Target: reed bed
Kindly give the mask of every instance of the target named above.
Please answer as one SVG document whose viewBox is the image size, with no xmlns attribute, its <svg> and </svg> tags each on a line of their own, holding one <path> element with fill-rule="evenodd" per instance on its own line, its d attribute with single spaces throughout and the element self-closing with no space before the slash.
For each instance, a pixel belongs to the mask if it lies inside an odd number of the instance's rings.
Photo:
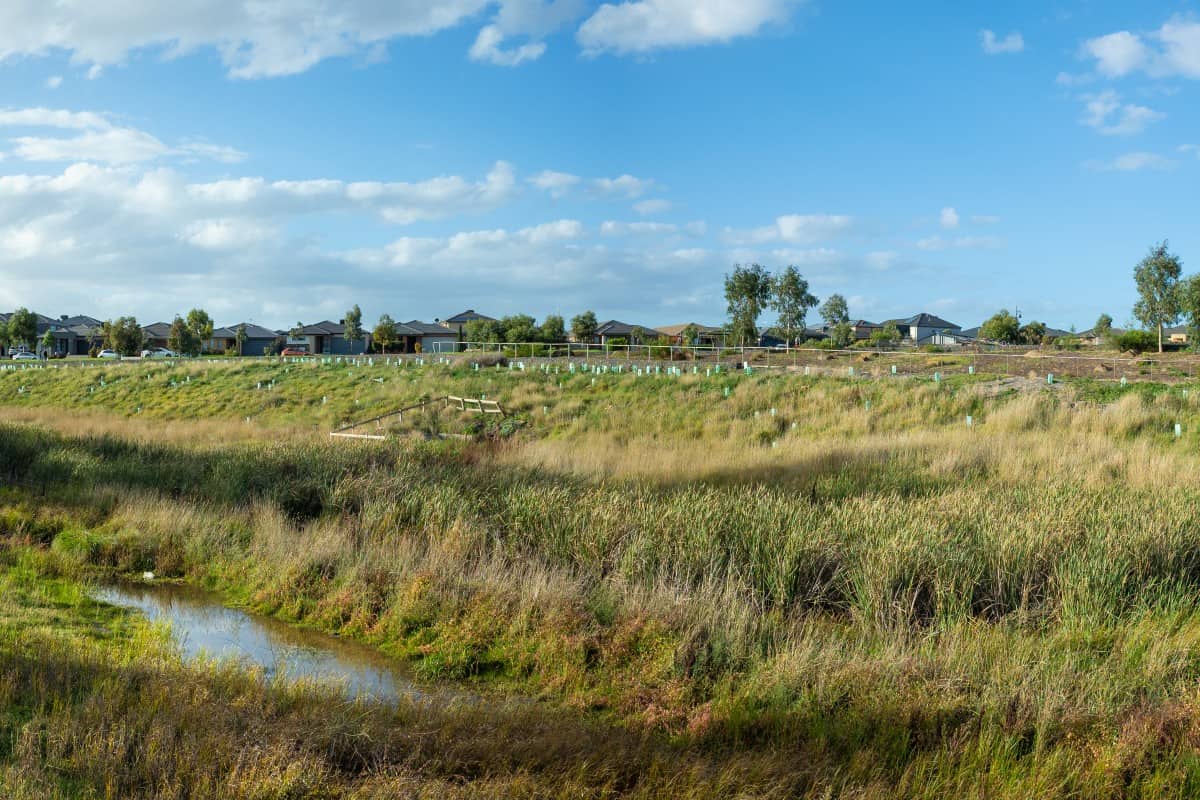
<svg viewBox="0 0 1200 800">
<path fill-rule="evenodd" d="M 409 375 L 406 390 L 432 390 L 434 380 L 496 392 L 526 422 L 512 438 L 349 445 L 310 436 L 286 408 L 244 426 L 245 439 L 205 435 L 213 419 L 142 418 L 126 433 L 123 418 L 98 416 L 94 428 L 56 421 L 54 403 L 23 405 L 30 424 L 0 424 L 0 472 L 11 485 L 0 497 L 0 537 L 16 546 L 42 548 L 68 571 L 154 572 L 217 588 L 233 602 L 368 642 L 413 663 L 422 676 L 535 695 L 556 712 L 598 719 L 714 757 L 753 759 L 761 793 L 869 797 L 1189 796 L 1199 785 L 1200 542 L 1195 399 L 1181 387 L 1110 387 L 1087 383 L 1030 390 L 976 377 L 944 383 L 762 378 L 622 379 L 594 387 L 588 377 L 482 375 L 460 369 Z"/>
</svg>

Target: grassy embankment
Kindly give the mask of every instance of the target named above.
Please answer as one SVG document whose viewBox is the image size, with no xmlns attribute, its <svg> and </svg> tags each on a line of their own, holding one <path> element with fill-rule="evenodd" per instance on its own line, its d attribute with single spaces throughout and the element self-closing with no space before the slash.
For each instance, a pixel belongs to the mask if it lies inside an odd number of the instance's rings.
<svg viewBox="0 0 1200 800">
<path fill-rule="evenodd" d="M 119 403 L 144 409 L 130 420 L 60 411 L 100 404 L 67 370 L 25 375 L 17 413 L 45 424 L 0 429 L 0 471 L 19 486 L 6 494 L 5 536 L 41 543 L 73 569 L 152 570 L 211 586 L 254 608 L 370 642 L 413 662 L 424 675 L 516 688 L 624 727 L 672 736 L 701 762 L 751 756 L 790 793 L 878 796 L 1186 796 L 1196 790 L 1200 661 L 1200 534 L 1195 527 L 1198 405 L 1179 388 L 1081 385 L 1012 394 L 981 378 L 918 383 L 786 378 L 659 379 L 458 373 L 426 370 L 395 377 L 340 368 L 230 367 L 170 389 L 163 369 L 127 369 L 103 388 L 129 384 Z M 364 403 L 445 392 L 495 395 L 529 423 L 507 442 L 329 443 L 302 430 L 352 412 L 355 392 Z M 186 422 L 207 409 L 241 425 Z M 441 414 L 414 427 L 460 425 Z M 0 396 L 11 399 L 12 376 L 3 377 Z"/>
</svg>

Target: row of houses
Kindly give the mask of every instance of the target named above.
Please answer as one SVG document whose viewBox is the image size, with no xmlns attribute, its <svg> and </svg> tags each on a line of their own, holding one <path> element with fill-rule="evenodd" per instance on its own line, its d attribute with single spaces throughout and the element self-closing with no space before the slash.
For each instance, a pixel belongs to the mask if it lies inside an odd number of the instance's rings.
<svg viewBox="0 0 1200 800">
<path fill-rule="evenodd" d="M 288 347 L 302 348 L 313 354 L 352 355 L 364 353 L 372 346 L 370 334 L 354 341 L 345 336 L 345 321 L 322 320 L 287 331 L 271 329 L 249 322 L 215 328 L 201 348 L 208 353 L 239 352 L 238 331 L 243 328 L 245 337 L 239 349 L 242 355 L 263 355 Z M 890 325 L 895 325 L 905 343 L 916 345 L 959 346 L 978 342 L 979 327 L 968 329 L 930 313 L 919 313 L 909 317 L 875 322 L 858 319 L 850 324 L 851 338 L 863 342 Z M 599 324 L 589 344 L 608 345 L 618 341 L 635 345 L 663 339 L 676 344 L 723 347 L 727 342 L 727 330 L 723 327 L 691 323 L 655 327 L 609 320 Z M 394 353 L 452 352 L 466 337 L 469 322 L 495 320 L 471 309 L 432 323 L 415 320 L 395 324 L 394 344 L 389 347 Z M 102 322 L 90 316 L 64 316 L 53 318 L 38 314 L 38 342 L 49 330 L 53 340 L 52 354 L 85 355 L 103 344 Z M 157 322 L 142 327 L 146 348 L 168 347 L 171 323 Z M 1075 334 L 1048 328 L 1049 337 L 1074 336 L 1086 343 L 1099 344 L 1099 337 L 1092 331 Z M 1177 345 L 1188 343 L 1186 327 L 1165 329 L 1165 340 Z M 831 331 L 824 327 L 806 329 L 804 339 L 826 339 Z M 763 331 L 759 344 L 768 346 L 785 343 Z M 0 313 L 0 321 L 6 321 L 10 315 Z"/>
</svg>

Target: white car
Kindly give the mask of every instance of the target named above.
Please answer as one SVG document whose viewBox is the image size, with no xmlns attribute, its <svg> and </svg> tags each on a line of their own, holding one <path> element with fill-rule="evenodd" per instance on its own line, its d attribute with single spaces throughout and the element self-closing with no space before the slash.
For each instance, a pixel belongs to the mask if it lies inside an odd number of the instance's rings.
<svg viewBox="0 0 1200 800">
<path fill-rule="evenodd" d="M 177 353 L 167 348 L 158 347 L 153 349 L 143 350 L 140 355 L 144 359 L 169 358 L 175 358 L 179 357 Z"/>
<path fill-rule="evenodd" d="M 12 360 L 40 360 L 40 357 L 34 353 L 26 351 L 21 351 L 12 355 Z"/>
<path fill-rule="evenodd" d="M 109 349 L 104 349 L 97 354 L 97 358 L 106 359 L 120 359 L 120 354 L 113 350 Z"/>
</svg>

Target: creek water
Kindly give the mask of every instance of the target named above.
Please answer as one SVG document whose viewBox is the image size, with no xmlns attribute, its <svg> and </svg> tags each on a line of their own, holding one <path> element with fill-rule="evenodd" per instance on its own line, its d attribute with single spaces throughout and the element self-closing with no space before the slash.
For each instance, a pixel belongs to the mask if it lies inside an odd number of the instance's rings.
<svg viewBox="0 0 1200 800">
<path fill-rule="evenodd" d="M 97 588 L 92 594 L 96 600 L 140 612 L 151 621 L 166 623 L 186 659 L 205 657 L 220 660 L 235 660 L 248 666 L 261 668 L 268 679 L 282 674 L 287 680 L 311 680 L 338 685 L 350 697 L 394 702 L 402 697 L 427 699 L 429 692 L 416 687 L 397 661 L 363 645 L 318 632 L 299 628 L 280 621 L 225 606 L 218 595 L 194 588 L 170 584 L 113 584 Z"/>
</svg>

